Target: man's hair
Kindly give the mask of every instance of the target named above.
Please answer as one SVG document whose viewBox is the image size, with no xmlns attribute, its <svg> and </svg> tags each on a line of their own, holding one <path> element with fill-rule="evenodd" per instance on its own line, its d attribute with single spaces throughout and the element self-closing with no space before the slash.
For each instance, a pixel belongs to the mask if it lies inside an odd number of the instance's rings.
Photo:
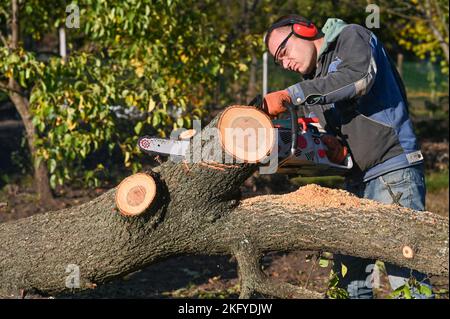
<svg viewBox="0 0 450 319">
<path fill-rule="evenodd" d="M 271 34 L 273 30 L 285 27 L 290 26 L 298 21 L 298 22 L 302 21 L 306 23 L 312 23 L 311 21 L 299 15 L 295 14 L 289 14 L 280 17 L 271 24 L 266 33 L 264 39 L 267 49 L 268 47 L 269 39 Z"/>
</svg>

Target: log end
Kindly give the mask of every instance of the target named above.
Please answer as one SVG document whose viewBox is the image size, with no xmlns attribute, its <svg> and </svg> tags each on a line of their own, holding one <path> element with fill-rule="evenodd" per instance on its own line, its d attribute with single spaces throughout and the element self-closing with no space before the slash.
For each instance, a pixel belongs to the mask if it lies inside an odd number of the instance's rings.
<svg viewBox="0 0 450 319">
<path fill-rule="evenodd" d="M 271 120 L 267 114 L 260 110 L 254 107 L 237 105 L 227 108 L 221 115 L 217 126 L 219 130 L 221 144 L 224 150 L 235 158 L 248 163 L 257 163 L 262 161 L 269 154 L 273 147 L 275 142 L 275 131 Z"/>
<path fill-rule="evenodd" d="M 153 177 L 144 173 L 138 173 L 125 178 L 117 187 L 115 199 L 116 205 L 122 215 L 127 216 L 136 216 L 142 214 L 151 204 L 155 198 L 157 190 L 155 181 Z"/>
</svg>

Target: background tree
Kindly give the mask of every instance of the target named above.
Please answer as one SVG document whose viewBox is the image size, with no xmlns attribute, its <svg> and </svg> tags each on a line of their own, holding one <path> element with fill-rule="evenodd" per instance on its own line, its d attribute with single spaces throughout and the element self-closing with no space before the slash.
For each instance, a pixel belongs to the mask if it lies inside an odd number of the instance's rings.
<svg viewBox="0 0 450 319">
<path fill-rule="evenodd" d="M 396 34 L 399 44 L 412 51 L 422 59 L 429 57 L 432 62 L 440 61 L 443 73 L 448 74 L 449 54 L 449 31 L 448 27 L 449 19 L 449 7 L 447 1 L 439 0 L 411 0 L 409 1 L 381 1 L 381 7 L 395 23 L 400 31 Z"/>
<path fill-rule="evenodd" d="M 246 69 L 234 60 L 235 43 L 229 43 L 228 38 L 210 13 L 221 11 L 221 3 L 213 1 L 119 1 L 89 0 L 73 1 L 80 13 L 80 29 L 67 29 L 70 55 L 65 59 L 55 56 L 43 60 L 38 58 L 38 53 L 24 44 L 27 36 L 37 43 L 66 22 L 65 1 L 50 4 L 34 1 L 15 0 L 1 4 L 2 47 L 0 51 L 0 70 L 1 90 L 6 91 L 19 112 L 26 128 L 29 148 L 35 163 L 35 177 L 40 198 L 46 202 L 51 201 L 50 184 L 53 188 L 67 180 L 81 180 L 92 186 L 99 183 L 99 176 L 105 177 L 108 173 L 104 168 L 111 156 L 120 157 L 125 166 L 135 171 L 140 168 L 140 162 L 134 158 L 138 153 L 136 142 L 140 133 L 166 135 L 171 129 L 191 125 L 192 119 L 204 117 L 206 105 L 211 104 L 217 77 L 227 68 L 229 74 L 235 77 Z M 126 120 L 122 113 L 133 113 Z"/>
<path fill-rule="evenodd" d="M 264 48 L 262 37 L 268 25 L 283 14 L 296 13 L 309 17 L 322 27 L 328 17 L 338 17 L 350 23 L 365 24 L 367 1 L 335 0 L 331 1 L 295 0 L 186 1 L 176 0 L 158 1 L 142 0 L 109 1 L 103 0 L 87 0 L 42 2 L 37 0 L 13 0 L 0 3 L 0 91 L 6 93 L 17 109 L 25 125 L 27 142 L 34 164 L 37 189 L 42 201 L 51 202 L 52 194 L 51 189 L 68 181 L 96 187 L 122 168 L 136 172 L 145 158 L 136 147 L 137 137 L 142 134 L 166 136 L 174 128 L 192 126 L 192 119 L 201 119 L 228 104 L 248 102 L 260 89 L 260 61 Z M 448 21 L 448 9 L 443 1 L 410 1 L 406 7 L 397 1 L 379 5 L 388 15 L 381 15 L 381 30 L 373 29 L 390 51 L 399 50 L 401 45 L 414 50 L 421 57 L 429 53 L 437 59 L 448 50 L 448 29 L 443 22 Z M 66 20 L 72 11 L 65 12 L 68 4 L 79 8 L 79 28 L 66 28 L 69 56 L 63 60 L 58 54 L 56 36 L 58 28 L 66 26 Z M 280 73 L 271 65 L 270 79 L 274 90 L 299 80 L 298 74 Z M 410 22 L 404 32 L 395 32 L 401 27 L 388 25 L 388 16 L 395 13 L 403 15 L 398 23 Z M 423 25 L 433 24 L 433 35 Z M 53 46 L 42 48 L 53 37 Z M 416 32 L 418 37 L 411 40 L 409 32 Z M 439 33 L 444 41 L 439 41 Z"/>
</svg>

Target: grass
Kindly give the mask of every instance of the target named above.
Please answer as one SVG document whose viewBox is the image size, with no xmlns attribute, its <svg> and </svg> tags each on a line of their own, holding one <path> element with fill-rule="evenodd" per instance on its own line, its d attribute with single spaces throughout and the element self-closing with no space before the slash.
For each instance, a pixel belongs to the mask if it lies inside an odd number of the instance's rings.
<svg viewBox="0 0 450 319">
<path fill-rule="evenodd" d="M 343 188 L 344 182 L 344 177 L 334 176 L 336 177 L 295 177 L 291 179 L 292 183 L 297 186 L 304 186 L 310 184 L 315 184 L 326 187 L 333 188 Z M 443 170 L 445 171 L 433 172 L 426 174 L 426 186 L 428 192 L 437 192 L 443 189 L 447 189 L 449 186 L 449 170 Z"/>
<path fill-rule="evenodd" d="M 426 175 L 425 179 L 426 183 L 427 191 L 430 192 L 436 192 L 449 187 L 449 173 L 448 169 L 443 171 L 437 172 L 432 172 Z"/>
<path fill-rule="evenodd" d="M 304 177 L 298 176 L 300 177 L 295 177 L 291 179 L 291 182 L 295 185 L 301 187 L 299 186 L 304 186 L 310 184 L 316 184 L 320 186 L 332 188 L 343 188 L 344 184 L 344 178 L 339 176 L 323 177 Z"/>
<path fill-rule="evenodd" d="M 442 73 L 440 66 L 436 63 L 433 64 L 429 62 L 425 61 L 404 61 L 403 66 L 403 78 L 405 85 L 408 89 L 408 93 L 417 92 L 425 92 L 429 93 L 433 92 L 438 93 L 446 92 L 448 89 L 448 79 L 446 75 Z"/>
</svg>

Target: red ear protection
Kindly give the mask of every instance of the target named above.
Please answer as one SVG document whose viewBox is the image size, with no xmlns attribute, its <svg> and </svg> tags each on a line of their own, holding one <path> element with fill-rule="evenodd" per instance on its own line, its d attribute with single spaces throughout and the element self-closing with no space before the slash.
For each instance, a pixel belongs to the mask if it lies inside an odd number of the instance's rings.
<svg viewBox="0 0 450 319">
<path fill-rule="evenodd" d="M 306 23 L 296 23 L 292 25 L 292 30 L 294 34 L 302 38 L 310 39 L 314 39 L 317 35 L 318 31 L 315 25 L 312 23 L 304 24 Z"/>
<path fill-rule="evenodd" d="M 294 35 L 300 38 L 308 40 L 314 40 L 323 36 L 322 32 L 309 20 L 301 16 L 297 15 L 290 15 L 282 17 L 270 26 L 267 32 L 268 35 L 275 29 L 281 27 L 291 25 L 291 30 Z M 267 42 L 267 36 L 266 39 Z"/>
</svg>

